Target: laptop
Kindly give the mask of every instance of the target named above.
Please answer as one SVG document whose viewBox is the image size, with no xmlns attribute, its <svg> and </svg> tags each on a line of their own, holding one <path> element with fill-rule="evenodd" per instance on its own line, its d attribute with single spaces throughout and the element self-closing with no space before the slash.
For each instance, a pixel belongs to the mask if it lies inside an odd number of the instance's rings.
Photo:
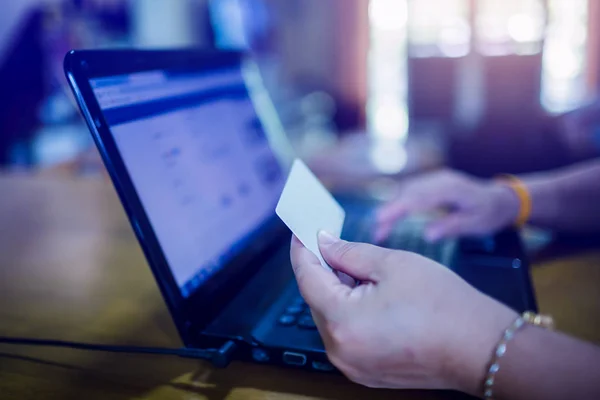
<svg viewBox="0 0 600 400">
<path fill-rule="evenodd" d="M 235 349 L 224 354 L 229 359 L 289 366 L 326 372 L 333 371 L 310 313 L 296 286 L 289 258 L 290 233 L 275 214 L 275 208 L 294 155 L 289 145 L 255 66 L 246 55 L 236 52 L 200 51 L 72 51 L 64 58 L 66 76 L 166 302 L 185 347 L 200 349 Z M 418 252 L 439 261 L 481 290 L 519 311 L 536 310 L 527 262 L 517 232 L 507 230 L 489 238 L 468 239 L 431 245 L 422 240 L 417 222 L 400 225 L 386 245 Z M 339 198 L 349 214 L 343 236 L 351 240 L 367 240 L 374 203 L 363 198 Z"/>
</svg>

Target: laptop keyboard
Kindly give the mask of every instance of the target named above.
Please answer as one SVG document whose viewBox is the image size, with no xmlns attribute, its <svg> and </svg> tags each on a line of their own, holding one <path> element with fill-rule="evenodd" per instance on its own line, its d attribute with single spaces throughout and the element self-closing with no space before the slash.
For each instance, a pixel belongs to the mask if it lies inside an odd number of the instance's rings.
<svg viewBox="0 0 600 400">
<path fill-rule="evenodd" d="M 304 301 L 302 297 L 298 296 L 291 301 L 278 319 L 278 324 L 283 326 L 292 327 L 294 326 L 298 328 L 312 330 L 317 328 L 312 318 L 309 307 Z"/>
</svg>

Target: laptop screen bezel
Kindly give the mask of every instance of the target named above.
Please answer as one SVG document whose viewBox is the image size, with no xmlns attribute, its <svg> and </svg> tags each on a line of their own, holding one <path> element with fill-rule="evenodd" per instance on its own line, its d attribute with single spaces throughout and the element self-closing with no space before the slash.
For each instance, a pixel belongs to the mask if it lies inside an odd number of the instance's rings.
<svg viewBox="0 0 600 400">
<path fill-rule="evenodd" d="M 188 297 L 182 296 L 145 210 L 139 197 L 91 86 L 90 79 L 157 70 L 199 72 L 216 68 L 240 67 L 246 55 L 238 52 L 204 51 L 200 50 L 164 51 L 103 50 L 99 51 L 71 51 L 65 58 L 65 73 L 85 120 L 93 136 L 105 165 L 123 205 L 129 220 L 143 250 L 184 342 L 188 345 L 193 344 L 200 330 L 209 324 L 261 266 L 261 261 L 270 248 L 276 248 L 280 241 L 289 239 L 288 231 L 274 213 L 268 219 L 255 239 L 202 286 Z"/>
</svg>

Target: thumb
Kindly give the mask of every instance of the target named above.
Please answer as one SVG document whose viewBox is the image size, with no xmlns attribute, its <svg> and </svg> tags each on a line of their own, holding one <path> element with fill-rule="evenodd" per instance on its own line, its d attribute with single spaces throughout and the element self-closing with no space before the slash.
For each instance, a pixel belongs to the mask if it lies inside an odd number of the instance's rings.
<svg viewBox="0 0 600 400">
<path fill-rule="evenodd" d="M 291 258 L 293 270 L 302 296 L 314 311 L 318 311 L 321 315 L 326 315 L 336 308 L 335 300 L 343 298 L 343 294 L 348 292 L 350 288 L 341 282 L 339 278 L 333 273 L 323 268 L 315 255 L 303 246 L 297 238 L 293 235 L 291 246 Z"/>
<path fill-rule="evenodd" d="M 323 257 L 328 264 L 334 269 L 349 275 L 355 279 L 377 283 L 381 280 L 384 273 L 384 261 L 391 251 L 382 248 L 367 244 L 349 242 L 339 239 L 324 231 L 320 231 L 318 237 L 320 250 Z"/>
</svg>

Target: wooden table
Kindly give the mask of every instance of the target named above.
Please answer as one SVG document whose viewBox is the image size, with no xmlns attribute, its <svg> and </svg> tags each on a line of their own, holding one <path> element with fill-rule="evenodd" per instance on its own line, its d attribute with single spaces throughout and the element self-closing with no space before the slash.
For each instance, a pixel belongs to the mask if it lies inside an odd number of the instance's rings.
<svg viewBox="0 0 600 400">
<path fill-rule="evenodd" d="M 53 338 L 97 343 L 160 346 L 180 346 L 175 329 L 110 183 L 100 178 L 85 178 L 0 174 L 0 335 Z M 315 398 L 338 399 L 435 399 L 449 397 L 439 393 L 373 391 L 350 383 L 341 377 L 241 363 L 235 363 L 225 370 L 215 370 L 205 363 L 177 358 L 99 353 L 65 350 L 0 346 L 0 399 L 7 399 L 72 399 L 270 399 L 274 398 L 297 399 Z M 542 311 L 553 314 L 562 330 L 600 343 L 600 251 L 592 251 L 535 266 L 534 279 Z"/>
</svg>

